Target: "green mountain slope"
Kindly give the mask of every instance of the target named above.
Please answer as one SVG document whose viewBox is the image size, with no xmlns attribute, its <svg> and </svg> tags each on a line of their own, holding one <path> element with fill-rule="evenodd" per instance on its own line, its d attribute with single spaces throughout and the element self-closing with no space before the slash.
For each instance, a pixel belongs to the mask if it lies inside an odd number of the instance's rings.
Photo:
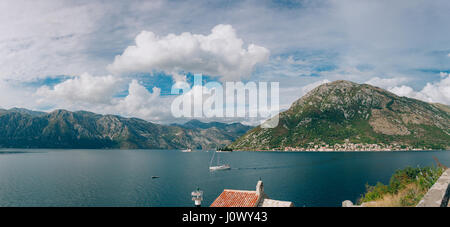
<svg viewBox="0 0 450 227">
<path fill-rule="evenodd" d="M 275 149 L 288 150 L 375 150 L 446 149 L 450 149 L 450 114 L 448 106 L 440 104 L 432 104 L 414 99 L 398 96 L 383 89 L 365 84 L 358 84 L 347 81 L 336 81 L 319 86 L 292 104 L 289 110 L 279 114 L 280 120 L 278 126 L 272 129 L 257 127 L 251 130 L 231 145 L 232 149 L 265 150 Z"/>
<path fill-rule="evenodd" d="M 186 148 L 205 149 L 220 147 L 229 144 L 247 131 L 232 131 L 214 127 L 205 128 L 159 125 L 135 118 L 127 118 L 111 115 L 102 115 L 83 111 L 73 112 L 58 110 L 48 113 L 31 111 L 23 109 L 0 110 L 0 147 L 7 148 L 103 148 L 142 149 L 182 149 Z M 236 126 L 224 124 L 224 128 Z M 239 125 L 248 129 L 247 126 Z"/>
<path fill-rule="evenodd" d="M 184 124 L 178 125 L 180 124 L 174 124 L 174 126 L 177 126 L 188 129 L 202 129 L 209 133 L 212 133 L 219 132 L 233 141 L 237 138 L 243 135 L 249 130 L 253 127 L 245 125 L 244 125 L 240 123 L 230 123 L 230 124 L 219 122 L 207 122 L 209 123 L 202 122 L 198 120 L 193 120 L 189 121 Z"/>
</svg>

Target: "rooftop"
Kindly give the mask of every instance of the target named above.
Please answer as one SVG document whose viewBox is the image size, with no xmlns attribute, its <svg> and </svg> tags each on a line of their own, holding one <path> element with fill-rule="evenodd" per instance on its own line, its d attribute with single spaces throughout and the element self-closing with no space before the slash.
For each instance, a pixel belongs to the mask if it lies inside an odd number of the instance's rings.
<svg viewBox="0 0 450 227">
<path fill-rule="evenodd" d="M 254 207 L 257 205 L 258 201 L 258 196 L 256 192 L 257 191 L 251 191 L 235 190 L 225 189 L 220 195 L 211 205 L 211 207 Z"/>
<path fill-rule="evenodd" d="M 256 191 L 244 190 L 239 190 L 225 189 L 216 199 L 211 205 L 210 207 L 294 207 L 293 203 L 288 201 L 281 201 L 270 199 L 264 192 L 263 182 L 259 180 L 256 187 Z"/>
</svg>

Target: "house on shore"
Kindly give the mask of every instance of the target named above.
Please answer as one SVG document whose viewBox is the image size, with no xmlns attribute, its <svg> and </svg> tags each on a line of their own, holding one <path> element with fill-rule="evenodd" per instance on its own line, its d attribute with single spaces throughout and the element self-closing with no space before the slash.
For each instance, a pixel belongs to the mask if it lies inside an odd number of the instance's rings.
<svg viewBox="0 0 450 227">
<path fill-rule="evenodd" d="M 210 207 L 292 207 L 294 206 L 293 202 L 287 201 L 282 201 L 270 199 L 264 192 L 263 182 L 261 180 L 257 182 L 256 191 L 244 190 L 239 190 L 225 189 L 215 200 Z"/>
</svg>

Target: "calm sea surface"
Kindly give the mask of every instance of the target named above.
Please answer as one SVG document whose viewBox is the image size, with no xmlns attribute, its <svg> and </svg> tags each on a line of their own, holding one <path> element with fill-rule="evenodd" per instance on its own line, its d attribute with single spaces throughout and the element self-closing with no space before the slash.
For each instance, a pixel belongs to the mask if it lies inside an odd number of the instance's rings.
<svg viewBox="0 0 450 227">
<path fill-rule="evenodd" d="M 342 201 L 348 199 L 354 202 L 364 192 L 366 183 L 375 184 L 378 180 L 386 184 L 395 170 L 409 166 L 424 166 L 433 164 L 433 156 L 437 157 L 443 164 L 450 166 L 450 151 L 402 152 L 349 152 L 317 153 L 247 152 L 219 153 L 220 160 L 231 165 L 233 170 L 211 173 L 208 168 L 213 152 L 199 152 L 185 153 L 174 150 L 37 150 L 9 149 L 0 151 L 0 206 L 194 206 L 189 194 L 198 186 L 204 191 L 204 205 L 209 206 L 224 188 L 231 189 L 254 190 L 258 179 L 262 177 L 265 187 L 265 192 L 273 199 L 294 201 L 295 206 L 340 206 Z M 158 175 L 158 179 L 151 178 Z"/>
</svg>

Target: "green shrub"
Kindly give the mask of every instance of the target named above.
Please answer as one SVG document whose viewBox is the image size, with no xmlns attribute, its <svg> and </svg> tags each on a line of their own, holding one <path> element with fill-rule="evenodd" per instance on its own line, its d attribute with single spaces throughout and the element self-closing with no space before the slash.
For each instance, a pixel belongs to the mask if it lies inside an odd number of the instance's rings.
<svg viewBox="0 0 450 227">
<path fill-rule="evenodd" d="M 413 189 L 408 189 L 406 195 L 402 197 L 401 196 L 400 202 L 401 206 L 407 207 L 414 206 L 419 203 L 419 202 L 423 196 L 423 194 L 421 193 L 419 193 Z"/>
<path fill-rule="evenodd" d="M 367 202 L 369 201 L 373 201 L 381 198 L 389 191 L 389 187 L 380 182 L 379 182 L 374 186 L 372 186 L 368 184 L 366 184 L 366 193 L 359 201 L 359 203 Z"/>
<path fill-rule="evenodd" d="M 444 169 L 439 167 L 419 167 L 415 168 L 411 167 L 407 167 L 407 168 L 395 171 L 395 172 L 390 179 L 389 185 L 385 185 L 379 181 L 375 186 L 366 185 L 366 193 L 360 198 L 358 202 L 360 203 L 378 200 L 383 198 L 385 195 L 390 194 L 394 195 L 405 189 L 408 185 L 413 184 L 417 185 L 418 190 L 408 188 L 404 196 L 400 200 L 400 204 L 403 206 L 413 206 L 418 203 L 423 196 L 427 191 L 437 180 L 443 173 Z"/>
</svg>

